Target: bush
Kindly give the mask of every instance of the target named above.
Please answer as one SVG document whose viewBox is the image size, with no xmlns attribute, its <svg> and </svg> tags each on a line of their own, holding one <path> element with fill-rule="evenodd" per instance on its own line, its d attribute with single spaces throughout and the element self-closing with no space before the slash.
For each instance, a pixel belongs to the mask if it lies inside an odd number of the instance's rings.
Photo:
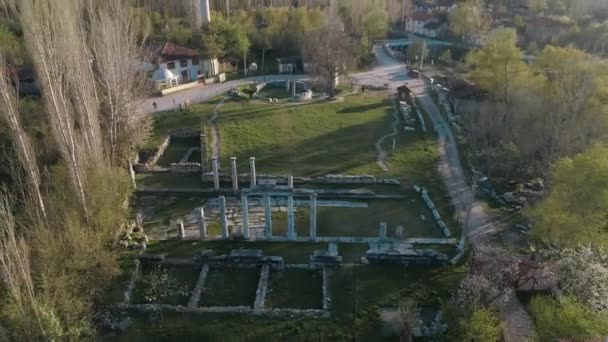
<svg viewBox="0 0 608 342">
<path fill-rule="evenodd" d="M 605 336 L 608 332 L 608 315 L 605 313 L 598 313 L 592 312 L 579 302 L 572 297 L 564 297 L 559 301 L 550 296 L 544 295 L 533 297 L 530 306 L 529 310 L 535 323 L 537 333 L 540 341 L 552 341 L 556 338 L 591 338 Z"/>
<path fill-rule="evenodd" d="M 480 308 L 467 313 L 456 307 L 449 305 L 446 309 L 446 314 L 445 316 L 448 320 L 448 327 L 447 341 L 467 341 L 484 342 L 497 341 L 500 339 L 501 324 L 494 310 Z"/>
</svg>

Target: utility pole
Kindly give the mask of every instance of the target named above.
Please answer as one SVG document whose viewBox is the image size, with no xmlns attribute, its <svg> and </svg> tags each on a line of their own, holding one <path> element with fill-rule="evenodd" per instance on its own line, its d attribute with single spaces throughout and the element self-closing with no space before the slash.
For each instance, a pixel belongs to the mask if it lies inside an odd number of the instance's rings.
<svg viewBox="0 0 608 342">
<path fill-rule="evenodd" d="M 420 66 L 419 71 L 422 72 L 424 58 L 425 58 L 426 40 L 422 40 L 422 49 L 420 62 Z"/>
</svg>

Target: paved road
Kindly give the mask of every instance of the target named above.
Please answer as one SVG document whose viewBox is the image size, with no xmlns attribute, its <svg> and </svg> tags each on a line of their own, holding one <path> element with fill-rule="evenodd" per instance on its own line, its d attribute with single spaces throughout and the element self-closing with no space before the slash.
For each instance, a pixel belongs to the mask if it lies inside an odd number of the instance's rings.
<svg viewBox="0 0 608 342">
<path fill-rule="evenodd" d="M 287 80 L 303 80 L 308 79 L 309 75 L 299 74 L 286 74 L 284 75 L 274 75 L 250 77 L 226 82 L 220 84 L 202 85 L 176 93 L 165 96 L 152 98 L 147 99 L 144 103 L 144 107 L 147 112 L 154 112 L 153 103 L 156 102 L 157 106 L 157 111 L 162 111 L 174 109 L 179 104 L 183 104 L 187 99 L 194 103 L 198 103 L 207 101 L 231 89 L 239 86 L 256 82 Z"/>
</svg>

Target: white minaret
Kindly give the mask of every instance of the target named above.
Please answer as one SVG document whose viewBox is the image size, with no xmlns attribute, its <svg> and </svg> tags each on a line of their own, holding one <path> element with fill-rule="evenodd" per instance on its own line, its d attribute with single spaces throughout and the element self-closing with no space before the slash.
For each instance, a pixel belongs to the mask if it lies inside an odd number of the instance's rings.
<svg viewBox="0 0 608 342">
<path fill-rule="evenodd" d="M 209 0 L 200 0 L 200 2 L 201 6 L 200 6 L 202 21 L 203 24 L 209 24 L 211 21 L 210 8 L 209 4 Z"/>
</svg>

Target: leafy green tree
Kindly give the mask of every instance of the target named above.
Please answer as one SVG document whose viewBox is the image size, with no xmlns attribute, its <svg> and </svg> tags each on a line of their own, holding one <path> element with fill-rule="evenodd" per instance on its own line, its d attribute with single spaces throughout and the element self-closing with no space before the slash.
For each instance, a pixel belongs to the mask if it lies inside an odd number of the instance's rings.
<svg viewBox="0 0 608 342">
<path fill-rule="evenodd" d="M 552 176 L 552 188 L 550 194 L 530 212 L 535 221 L 533 236 L 539 239 L 557 243 L 566 246 L 575 246 L 580 243 L 603 246 L 608 246 L 608 227 L 607 223 L 608 191 L 608 147 L 594 147 L 572 158 L 565 158 L 558 162 Z"/>
<path fill-rule="evenodd" d="M 464 38 L 467 36 L 484 34 L 488 31 L 490 22 L 483 12 L 483 2 L 479 1 L 469 0 L 460 3 L 451 11 L 448 18 L 449 20 L 449 26 L 452 33 L 460 38 Z"/>
<path fill-rule="evenodd" d="M 442 52 L 438 58 L 438 61 L 445 64 L 449 65 L 449 64 L 453 63 L 452 54 L 450 49 L 446 49 L 446 50 Z"/>
<path fill-rule="evenodd" d="M 389 21 L 388 14 L 383 10 L 379 8 L 376 8 L 363 17 L 361 28 L 363 35 L 364 39 L 367 44 L 368 49 L 372 49 L 373 42 L 379 39 L 385 38 L 388 28 Z"/>
<path fill-rule="evenodd" d="M 467 55 L 466 60 L 468 66 L 472 69 L 470 77 L 473 82 L 484 89 L 503 100 L 507 100 L 514 87 L 526 82 L 532 75 L 530 68 L 523 62 L 521 50 L 517 46 L 517 33 L 512 29 L 499 29 L 492 32 L 489 37 L 486 46 Z"/>
<path fill-rule="evenodd" d="M 574 298 L 566 296 L 557 300 L 549 296 L 534 296 L 530 304 L 529 309 L 535 325 L 540 341 L 552 341 L 558 338 L 574 338 L 579 339 L 600 337 L 608 334 L 608 315 L 604 312 L 592 312 Z"/>
</svg>

